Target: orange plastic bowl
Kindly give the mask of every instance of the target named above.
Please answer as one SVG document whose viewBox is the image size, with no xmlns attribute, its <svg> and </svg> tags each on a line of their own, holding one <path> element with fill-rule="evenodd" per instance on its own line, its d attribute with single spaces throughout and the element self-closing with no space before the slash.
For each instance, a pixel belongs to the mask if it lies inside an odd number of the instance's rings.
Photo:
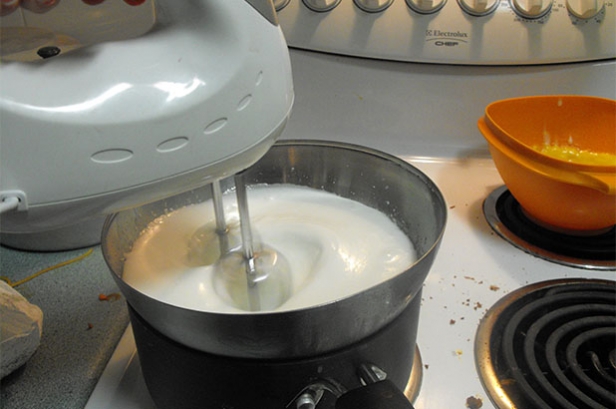
<svg viewBox="0 0 616 409">
<path fill-rule="evenodd" d="M 537 96 L 496 101 L 486 107 L 485 115 L 478 123 L 479 129 L 488 142 L 491 154 L 499 173 L 512 194 L 530 217 L 552 229 L 582 234 L 608 228 L 616 224 L 616 159 L 606 164 L 586 164 L 561 159 L 541 153 L 536 148 L 548 143 L 574 147 L 594 152 L 616 155 L 616 101 L 602 98 L 582 96 Z"/>
</svg>

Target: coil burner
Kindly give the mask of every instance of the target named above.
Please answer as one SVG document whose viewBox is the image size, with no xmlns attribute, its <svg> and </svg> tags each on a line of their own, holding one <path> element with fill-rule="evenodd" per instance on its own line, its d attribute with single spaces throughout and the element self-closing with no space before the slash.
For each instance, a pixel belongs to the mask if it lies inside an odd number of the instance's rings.
<svg viewBox="0 0 616 409">
<path fill-rule="evenodd" d="M 518 408 L 557 409 L 613 409 L 616 404 L 616 282 L 605 280 L 568 279 L 547 281 L 527 286 L 510 293 L 490 308 L 479 325 L 475 345 L 476 366 L 485 389 L 496 406 L 501 409 Z"/>
<path fill-rule="evenodd" d="M 554 231 L 537 224 L 528 217 L 520 205 L 507 188 L 503 186 L 493 191 L 484 202 L 483 208 L 486 219 L 494 231 L 500 236 L 516 247 L 528 253 L 549 261 L 568 266 L 592 270 L 616 270 L 616 227 L 591 235 L 579 236 Z"/>
</svg>

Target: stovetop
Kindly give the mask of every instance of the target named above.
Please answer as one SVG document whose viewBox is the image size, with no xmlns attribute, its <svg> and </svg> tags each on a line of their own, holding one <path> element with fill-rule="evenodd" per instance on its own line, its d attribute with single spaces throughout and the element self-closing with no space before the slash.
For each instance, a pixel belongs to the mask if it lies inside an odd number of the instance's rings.
<svg viewBox="0 0 616 409">
<path fill-rule="evenodd" d="M 482 212 L 483 201 L 503 183 L 489 157 L 486 145 L 475 125 L 486 105 L 498 99 L 530 95 L 555 94 L 580 94 L 616 98 L 616 60 L 609 52 L 605 60 L 587 63 L 526 66 L 467 66 L 401 63 L 291 50 L 296 97 L 294 109 L 282 138 L 297 139 L 324 139 L 359 144 L 400 156 L 425 172 L 440 188 L 448 204 L 448 221 L 439 253 L 424 285 L 417 343 L 422 359 L 423 379 L 415 405 L 416 409 L 442 409 L 472 407 L 494 408 L 481 383 L 475 363 L 475 335 L 480 321 L 488 309 L 504 296 L 528 284 L 563 278 L 597 278 L 615 280 L 614 271 L 586 270 L 549 262 L 522 251 L 503 239 L 488 224 Z M 130 325 L 115 351 L 84 409 L 156 409 L 145 388 Z M 396 17 L 396 10 L 405 9 L 399 16 L 426 25 L 425 40 L 445 55 L 460 44 L 458 40 L 433 42 L 429 33 L 442 32 L 444 36 L 458 35 L 460 24 L 474 24 L 479 29 L 486 23 L 501 29 L 490 17 L 468 17 L 459 10 L 457 2 L 448 2 L 447 9 L 456 10 L 462 17 L 455 26 L 442 26 L 440 17 L 412 14 L 403 2 L 397 1 L 387 14 Z M 582 27 L 567 21 L 567 15 L 561 7 L 548 24 L 567 22 L 571 34 L 583 39 L 580 33 L 594 29 L 596 21 Z M 516 30 L 537 39 L 545 21 L 521 21 L 510 19 Z M 365 26 L 372 31 L 389 28 L 381 14 L 364 15 L 359 13 L 361 21 L 372 20 L 379 24 Z M 479 31 L 470 31 L 478 43 L 470 57 L 478 57 L 487 37 Z M 501 45 L 511 39 L 489 36 L 497 51 L 509 53 L 511 48 Z M 574 51 L 566 37 L 543 36 L 546 41 L 562 41 Z M 99 362 L 109 350 L 106 346 L 94 355 Z M 346 36 L 334 38 L 360 47 L 364 42 L 348 41 Z M 403 42 L 404 50 L 423 51 L 425 47 L 409 47 Z M 539 41 L 527 41 L 528 48 L 537 49 Z M 361 40 L 365 34 L 359 30 L 349 30 Z M 399 35 L 405 41 L 424 37 Z M 501 2 L 500 12 L 510 7 L 508 2 Z M 327 44 L 333 44 L 331 36 L 321 36 Z M 316 39 L 299 33 L 301 41 Z M 340 2 L 349 10 L 353 1 Z M 112 291 L 109 284 L 96 291 Z M 608 10 L 613 16 L 614 5 L 609 1 Z M 405 22 L 400 30 L 412 30 Z M 357 20 L 345 19 L 350 24 Z"/>
<path fill-rule="evenodd" d="M 503 184 L 491 160 L 486 158 L 447 159 L 403 157 L 408 161 L 427 174 L 441 189 L 448 206 L 448 220 L 442 244 L 433 266 L 424 285 L 417 342 L 421 355 L 423 367 L 422 384 L 414 406 L 418 409 L 464 407 L 480 400 L 484 409 L 494 407 L 483 388 L 476 369 L 474 350 L 475 334 L 480 321 L 488 308 L 510 292 L 531 283 L 572 277 L 614 279 L 614 271 L 596 271 L 563 266 L 534 256 L 514 247 L 494 232 L 487 222 L 482 210 L 483 202 L 490 193 Z M 85 409 L 104 409 L 121 407 L 127 409 L 155 409 L 154 405 L 148 395 L 142 378 L 130 327 L 121 341 L 91 397 Z"/>
</svg>

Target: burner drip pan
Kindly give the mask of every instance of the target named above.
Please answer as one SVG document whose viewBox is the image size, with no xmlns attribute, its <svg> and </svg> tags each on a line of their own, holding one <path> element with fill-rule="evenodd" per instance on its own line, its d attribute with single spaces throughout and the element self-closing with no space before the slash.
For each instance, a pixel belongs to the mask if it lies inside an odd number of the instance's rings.
<svg viewBox="0 0 616 409">
<path fill-rule="evenodd" d="M 559 409 L 613 409 L 616 405 L 616 282 L 605 280 L 569 279 L 548 281 L 524 287 L 509 294 L 494 305 L 483 318 L 478 329 L 475 346 L 476 364 L 484 387 L 497 407 L 501 409 L 518 408 Z"/>
<path fill-rule="evenodd" d="M 593 235 L 580 236 L 557 232 L 541 226 L 532 221 L 523 210 L 521 206 L 506 187 L 502 186 L 492 192 L 485 200 L 483 208 L 486 219 L 494 231 L 510 243 L 528 253 L 549 261 L 568 266 L 593 270 L 616 270 L 616 227 Z"/>
</svg>

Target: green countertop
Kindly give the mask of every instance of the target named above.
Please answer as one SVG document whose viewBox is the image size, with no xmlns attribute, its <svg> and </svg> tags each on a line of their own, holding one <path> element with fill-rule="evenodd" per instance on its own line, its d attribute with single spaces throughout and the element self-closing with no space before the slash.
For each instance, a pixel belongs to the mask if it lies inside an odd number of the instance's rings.
<svg viewBox="0 0 616 409">
<path fill-rule="evenodd" d="M 4 409 L 83 409 L 99 377 L 128 323 L 128 315 L 124 298 L 113 296 L 120 293 L 103 259 L 100 247 L 96 245 L 90 255 L 81 260 L 45 273 L 15 288 L 30 302 L 40 307 L 44 314 L 41 344 L 30 360 L 23 366 L 3 379 L 1 383 L 0 407 Z M 0 276 L 4 276 L 15 282 L 44 269 L 86 253 L 90 248 L 59 252 L 29 252 L 0 247 Z M 112 296 L 106 300 L 101 295 Z"/>
</svg>

